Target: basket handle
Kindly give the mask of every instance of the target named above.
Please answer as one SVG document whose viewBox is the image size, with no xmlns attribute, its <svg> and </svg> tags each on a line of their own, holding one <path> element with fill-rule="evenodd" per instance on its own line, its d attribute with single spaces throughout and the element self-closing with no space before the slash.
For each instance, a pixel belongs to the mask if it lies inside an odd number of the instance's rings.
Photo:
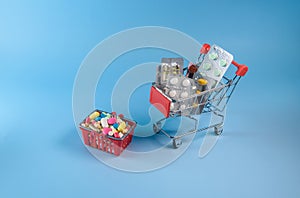
<svg viewBox="0 0 300 198">
<path fill-rule="evenodd" d="M 237 67 L 237 70 L 235 74 L 238 76 L 245 76 L 245 75 L 248 71 L 248 66 L 244 65 L 245 64 L 240 64 L 233 60 L 232 63 L 233 65 Z M 200 50 L 200 53 L 203 54 L 207 54 L 210 49 L 210 45 L 206 43 L 204 44 L 203 44 Z"/>
</svg>

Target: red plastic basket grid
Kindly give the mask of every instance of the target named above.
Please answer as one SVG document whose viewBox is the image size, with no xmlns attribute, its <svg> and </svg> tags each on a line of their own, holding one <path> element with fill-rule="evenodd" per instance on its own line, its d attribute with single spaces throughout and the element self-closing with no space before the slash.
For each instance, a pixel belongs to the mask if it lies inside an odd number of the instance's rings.
<svg viewBox="0 0 300 198">
<path fill-rule="evenodd" d="M 130 127 L 129 131 L 120 139 L 121 138 L 110 137 L 112 136 L 104 135 L 103 133 L 99 133 L 89 128 L 83 127 L 80 124 L 79 128 L 81 129 L 84 142 L 84 144 L 103 151 L 109 153 L 119 156 L 127 146 L 131 143 L 133 134 L 134 133 L 134 129 L 136 126 L 136 122 L 122 117 L 122 121 L 123 120 L 128 123 Z M 102 112 L 106 112 L 104 111 L 95 110 L 94 113 L 95 111 Z M 85 122 L 84 120 L 83 123 Z"/>
</svg>

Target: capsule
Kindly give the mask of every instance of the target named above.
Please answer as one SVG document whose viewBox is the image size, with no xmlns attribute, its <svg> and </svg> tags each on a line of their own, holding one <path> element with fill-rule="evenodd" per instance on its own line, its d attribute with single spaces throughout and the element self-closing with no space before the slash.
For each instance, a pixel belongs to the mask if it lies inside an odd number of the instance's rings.
<svg viewBox="0 0 300 198">
<path fill-rule="evenodd" d="M 207 85 L 208 81 L 202 78 L 200 78 L 199 80 L 198 78 L 198 83 L 201 85 Z"/>
<path fill-rule="evenodd" d="M 123 122 L 121 122 L 118 128 L 118 131 L 122 131 L 126 128 L 126 124 L 123 120 Z"/>
<path fill-rule="evenodd" d="M 101 114 L 97 111 L 96 111 L 92 113 L 89 117 L 92 121 L 93 120 L 99 116 Z"/>
</svg>

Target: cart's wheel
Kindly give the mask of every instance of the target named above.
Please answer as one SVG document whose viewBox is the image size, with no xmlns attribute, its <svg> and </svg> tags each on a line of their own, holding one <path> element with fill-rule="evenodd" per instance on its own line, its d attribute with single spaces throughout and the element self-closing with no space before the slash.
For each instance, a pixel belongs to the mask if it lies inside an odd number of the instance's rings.
<svg viewBox="0 0 300 198">
<path fill-rule="evenodd" d="M 173 146 L 175 149 L 180 147 L 182 143 L 182 140 L 177 138 L 178 139 L 173 139 Z"/>
<path fill-rule="evenodd" d="M 161 123 L 159 122 L 155 123 L 153 125 L 153 130 L 155 134 L 159 132 L 161 129 Z"/>
<path fill-rule="evenodd" d="M 214 131 L 216 135 L 221 135 L 223 131 L 223 127 L 214 127 Z"/>
</svg>

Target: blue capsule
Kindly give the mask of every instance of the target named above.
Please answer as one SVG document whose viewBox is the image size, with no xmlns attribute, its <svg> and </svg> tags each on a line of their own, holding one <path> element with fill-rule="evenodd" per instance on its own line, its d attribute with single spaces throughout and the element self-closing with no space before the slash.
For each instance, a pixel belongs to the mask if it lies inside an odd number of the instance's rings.
<svg viewBox="0 0 300 198">
<path fill-rule="evenodd" d="M 116 130 L 119 126 L 119 124 L 118 123 L 114 123 L 113 126 Z"/>
<path fill-rule="evenodd" d="M 101 116 L 97 117 L 96 116 L 95 121 L 100 121 L 101 120 Z"/>
</svg>

